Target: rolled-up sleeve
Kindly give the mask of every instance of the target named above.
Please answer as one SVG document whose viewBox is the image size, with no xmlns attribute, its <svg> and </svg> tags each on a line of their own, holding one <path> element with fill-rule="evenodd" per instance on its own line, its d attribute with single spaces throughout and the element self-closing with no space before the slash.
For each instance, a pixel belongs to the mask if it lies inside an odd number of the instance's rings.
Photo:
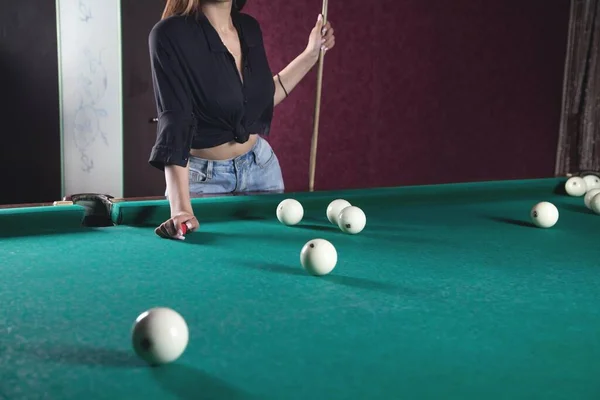
<svg viewBox="0 0 600 400">
<path fill-rule="evenodd" d="M 193 134 L 193 121 L 191 97 L 183 68 L 172 39 L 167 34 L 166 30 L 154 28 L 149 35 L 149 47 L 154 91 L 157 109 L 157 138 L 150 155 L 149 164 L 163 171 L 166 165 L 187 166 Z"/>
</svg>

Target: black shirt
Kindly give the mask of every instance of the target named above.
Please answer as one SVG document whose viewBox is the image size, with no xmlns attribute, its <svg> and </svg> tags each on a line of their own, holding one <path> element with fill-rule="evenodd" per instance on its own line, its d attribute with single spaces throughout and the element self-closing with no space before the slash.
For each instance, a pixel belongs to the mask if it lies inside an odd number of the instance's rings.
<svg viewBox="0 0 600 400">
<path fill-rule="evenodd" d="M 201 12 L 193 16 L 172 16 L 158 22 L 153 28 L 149 36 L 149 45 L 154 89 L 158 114 L 157 138 L 149 160 L 150 164 L 162 170 L 165 165 L 187 166 L 190 148 L 209 148 L 231 141 L 246 142 L 251 134 L 268 135 L 273 115 L 275 86 L 264 48 L 262 33 L 258 22 L 249 15 L 233 12 L 232 18 L 239 35 L 243 58 L 242 81 L 234 59 L 205 15 Z"/>
</svg>

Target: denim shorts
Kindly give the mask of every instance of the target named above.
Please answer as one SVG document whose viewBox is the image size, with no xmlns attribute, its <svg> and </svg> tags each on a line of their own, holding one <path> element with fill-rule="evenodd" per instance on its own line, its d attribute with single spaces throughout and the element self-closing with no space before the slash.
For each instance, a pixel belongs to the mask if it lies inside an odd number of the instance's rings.
<svg viewBox="0 0 600 400">
<path fill-rule="evenodd" d="M 279 161 L 271 146 L 266 140 L 259 136 L 252 149 L 245 154 L 229 160 L 220 160 L 216 161 L 203 159 L 198 157 L 190 156 L 189 161 L 189 183 L 191 195 L 210 194 L 223 194 L 239 192 L 276 192 L 280 193 L 284 191 L 284 184 Z"/>
</svg>

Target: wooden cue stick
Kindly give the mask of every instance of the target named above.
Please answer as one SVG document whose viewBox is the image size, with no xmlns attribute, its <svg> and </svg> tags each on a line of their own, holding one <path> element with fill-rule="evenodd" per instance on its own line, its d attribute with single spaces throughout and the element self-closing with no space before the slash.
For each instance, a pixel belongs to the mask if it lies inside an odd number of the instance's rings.
<svg viewBox="0 0 600 400">
<path fill-rule="evenodd" d="M 316 165 L 316 160 L 319 126 L 321 102 L 323 71 L 325 51 L 321 50 L 320 52 L 317 79 L 316 101 L 313 128 L 313 132 L 310 156 L 309 179 L 309 191 L 314 192 L 314 185 Z M 322 10 L 323 20 L 323 26 L 327 23 L 328 0 L 323 0 Z"/>
</svg>

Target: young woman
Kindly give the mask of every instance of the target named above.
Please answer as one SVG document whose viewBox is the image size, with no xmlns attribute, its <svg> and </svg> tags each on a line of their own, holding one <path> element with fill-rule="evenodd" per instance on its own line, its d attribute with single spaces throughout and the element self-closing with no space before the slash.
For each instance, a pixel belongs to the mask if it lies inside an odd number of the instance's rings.
<svg viewBox="0 0 600 400">
<path fill-rule="evenodd" d="M 150 157 L 150 164 L 164 171 L 172 216 L 155 230 L 158 235 L 165 238 L 183 239 L 181 225 L 185 224 L 190 232 L 200 226 L 193 213 L 190 199 L 193 194 L 271 191 L 283 191 L 284 185 L 278 159 L 269 144 L 259 136 L 269 134 L 274 107 L 283 101 L 317 62 L 321 49 L 328 50 L 334 47 L 335 39 L 330 23 L 324 24 L 321 15 L 309 36 L 307 48 L 284 69 L 274 76 L 269 67 L 263 43 L 261 27 L 253 17 L 241 12 L 246 0 L 168 0 L 161 20 L 157 23 L 148 37 L 158 117 L 157 138 Z"/>
</svg>

